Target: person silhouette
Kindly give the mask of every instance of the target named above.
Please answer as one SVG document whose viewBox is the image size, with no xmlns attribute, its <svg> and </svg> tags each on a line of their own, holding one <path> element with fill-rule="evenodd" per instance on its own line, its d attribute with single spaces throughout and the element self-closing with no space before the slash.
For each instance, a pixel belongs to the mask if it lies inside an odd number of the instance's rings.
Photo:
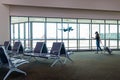
<svg viewBox="0 0 120 80">
<path fill-rule="evenodd" d="M 96 43 L 97 51 L 96 53 L 98 53 L 99 49 L 101 52 L 102 50 L 100 46 L 100 42 L 101 42 L 99 33 L 96 31 L 95 34 L 95 38 L 93 39 L 96 39 Z"/>
</svg>

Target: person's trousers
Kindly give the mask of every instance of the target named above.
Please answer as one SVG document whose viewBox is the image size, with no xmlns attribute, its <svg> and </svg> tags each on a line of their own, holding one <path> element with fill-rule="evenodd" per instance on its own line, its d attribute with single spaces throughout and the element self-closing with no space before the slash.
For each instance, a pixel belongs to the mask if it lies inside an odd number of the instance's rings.
<svg viewBox="0 0 120 80">
<path fill-rule="evenodd" d="M 100 49 L 102 52 L 102 50 L 100 46 L 100 41 L 96 41 L 97 51 L 97 53 Z"/>
</svg>

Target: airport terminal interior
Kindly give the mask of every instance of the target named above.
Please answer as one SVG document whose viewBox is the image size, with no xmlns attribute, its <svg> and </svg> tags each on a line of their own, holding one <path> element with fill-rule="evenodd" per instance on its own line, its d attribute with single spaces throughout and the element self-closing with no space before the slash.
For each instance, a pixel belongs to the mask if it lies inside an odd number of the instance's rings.
<svg viewBox="0 0 120 80">
<path fill-rule="evenodd" d="M 5 1 L 0 0 L 0 19 L 1 17 L 0 24 L 1 25 L 0 34 L 0 80 L 120 80 L 119 72 L 120 74 L 120 63 L 119 65 L 120 57 L 120 17 L 120 0 L 60 0 L 19 0 L 3 0 Z M 102 51 L 99 50 L 96 54 L 97 49 L 96 42 L 96 30 L 99 34 L 100 38 L 100 46 L 102 49 Z"/>
</svg>

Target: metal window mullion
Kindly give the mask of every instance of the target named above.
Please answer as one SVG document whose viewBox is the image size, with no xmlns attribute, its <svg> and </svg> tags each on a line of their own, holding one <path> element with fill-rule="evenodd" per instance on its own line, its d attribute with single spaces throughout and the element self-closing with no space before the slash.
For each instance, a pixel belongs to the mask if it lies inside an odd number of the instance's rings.
<svg viewBox="0 0 120 80">
<path fill-rule="evenodd" d="M 20 41 L 20 22 L 18 25 L 18 41 Z"/>
</svg>

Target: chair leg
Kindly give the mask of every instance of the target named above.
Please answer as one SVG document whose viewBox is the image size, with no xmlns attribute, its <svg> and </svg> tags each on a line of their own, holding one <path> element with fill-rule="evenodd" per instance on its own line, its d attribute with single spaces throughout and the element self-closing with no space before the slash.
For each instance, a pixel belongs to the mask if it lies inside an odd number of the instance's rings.
<svg viewBox="0 0 120 80">
<path fill-rule="evenodd" d="M 64 63 L 60 60 L 62 59 L 57 58 L 52 64 L 51 67 L 53 67 L 58 61 L 62 64 Z"/>
<path fill-rule="evenodd" d="M 66 57 L 64 61 L 64 65 L 66 63 L 67 59 L 71 61 L 72 63 L 73 61 L 68 54 L 67 56 L 66 54 Z"/>
<path fill-rule="evenodd" d="M 9 75 L 13 72 L 15 71 L 21 73 L 25 74 L 26 75 L 27 75 L 26 72 L 25 72 L 21 70 L 16 68 L 11 68 L 13 69 L 10 69 L 6 75 L 3 80 L 6 80 Z"/>
<path fill-rule="evenodd" d="M 34 58 L 32 56 L 28 56 L 28 59 L 27 60 L 31 62 L 32 61 L 34 61 L 32 59 Z"/>
<path fill-rule="evenodd" d="M 69 57 L 71 56 L 67 56 L 68 59 L 72 62 L 74 61 Z"/>
<path fill-rule="evenodd" d="M 56 59 L 51 65 L 52 68 L 58 61 L 58 59 Z"/>
<path fill-rule="evenodd" d="M 27 75 L 26 72 L 23 71 L 17 68 L 15 68 L 15 71 L 20 73 L 24 73 L 22 74 Z"/>
<path fill-rule="evenodd" d="M 61 59 L 60 58 L 59 61 L 62 65 L 63 63 Z"/>
<path fill-rule="evenodd" d="M 9 75 L 14 71 L 14 69 L 10 69 L 6 75 L 3 80 L 6 80 Z"/>
</svg>

